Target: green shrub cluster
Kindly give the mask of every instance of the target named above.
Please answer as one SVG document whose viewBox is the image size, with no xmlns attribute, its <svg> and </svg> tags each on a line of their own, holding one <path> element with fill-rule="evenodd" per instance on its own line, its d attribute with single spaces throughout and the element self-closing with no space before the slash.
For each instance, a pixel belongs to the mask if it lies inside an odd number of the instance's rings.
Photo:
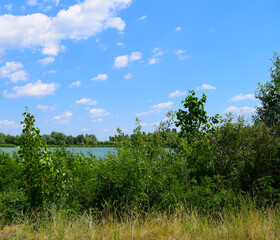
<svg viewBox="0 0 280 240">
<path fill-rule="evenodd" d="M 52 150 L 48 149 L 41 138 L 39 129 L 35 127 L 35 117 L 26 111 L 24 115 L 22 140 L 18 152 L 11 155 L 0 151 L 0 217 L 5 221 L 11 221 L 17 214 L 39 213 L 52 204 L 62 206 L 77 212 L 86 210 L 129 212 L 172 211 L 182 207 L 186 209 L 196 209 L 203 212 L 220 212 L 227 208 L 238 208 L 245 201 L 253 201 L 258 206 L 263 207 L 279 203 L 280 189 L 280 146 L 279 123 L 275 121 L 273 125 L 259 120 L 251 124 L 246 123 L 243 118 L 233 119 L 230 114 L 224 119 L 218 116 L 208 117 L 204 109 L 205 94 L 200 101 L 191 90 L 190 94 L 183 103 L 187 109 L 178 111 L 176 115 L 177 119 L 175 123 L 182 130 L 178 133 L 170 129 L 174 124 L 174 113 L 168 113 L 168 121 L 162 123 L 152 134 L 142 131 L 141 124 L 137 119 L 136 127 L 132 135 L 126 135 L 119 130 L 114 139 L 116 145 L 117 153 L 109 153 L 100 159 L 90 154 L 86 155 L 81 153 L 75 154 L 62 148 Z"/>
<path fill-rule="evenodd" d="M 108 153 L 104 158 L 97 158 L 93 155 L 75 154 L 60 147 L 51 151 L 41 145 L 39 132 L 34 128 L 22 148 L 11 156 L 5 152 L 0 152 L 0 200 L 1 218 L 11 221 L 16 214 L 30 212 L 39 212 L 51 204 L 60 205 L 75 211 L 82 211 L 92 209 L 100 211 L 116 210 L 127 211 L 148 212 L 152 210 L 161 211 L 170 211 L 182 206 L 187 209 L 195 208 L 202 212 L 213 211 L 221 211 L 226 207 L 238 207 L 244 199 L 254 200 L 258 206 L 265 206 L 277 203 L 279 199 L 280 189 L 280 138 L 273 130 L 262 123 L 247 125 L 241 118 L 236 123 L 229 117 L 213 131 L 194 137 L 190 141 L 169 129 L 168 123 L 164 123 L 152 134 L 148 134 L 141 130 L 141 124 L 138 125 L 131 136 L 125 135 L 120 131 L 116 139 L 118 154 Z"/>
</svg>

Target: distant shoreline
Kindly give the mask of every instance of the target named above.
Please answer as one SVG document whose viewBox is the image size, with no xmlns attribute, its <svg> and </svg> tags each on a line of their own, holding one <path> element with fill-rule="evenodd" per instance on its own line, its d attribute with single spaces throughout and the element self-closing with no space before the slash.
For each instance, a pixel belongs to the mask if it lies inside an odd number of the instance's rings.
<svg viewBox="0 0 280 240">
<path fill-rule="evenodd" d="M 74 147 L 79 148 L 77 147 L 82 148 L 95 148 L 99 147 L 98 148 L 102 147 L 106 148 L 107 147 L 115 147 L 115 145 L 111 144 L 111 145 L 109 144 L 107 145 L 49 145 L 46 147 L 65 147 L 70 148 Z M 16 148 L 17 146 L 18 145 L 4 144 L 0 144 L 0 148 Z"/>
</svg>

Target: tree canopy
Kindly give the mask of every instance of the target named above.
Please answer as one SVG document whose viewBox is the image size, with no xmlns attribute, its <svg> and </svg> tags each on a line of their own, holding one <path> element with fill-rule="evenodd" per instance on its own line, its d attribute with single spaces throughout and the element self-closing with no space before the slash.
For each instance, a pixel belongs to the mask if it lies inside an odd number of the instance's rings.
<svg viewBox="0 0 280 240">
<path fill-rule="evenodd" d="M 262 85 L 263 84 L 258 83 L 258 87 L 254 96 L 261 101 L 261 105 L 257 107 L 256 114 L 254 117 L 255 122 L 261 121 L 265 123 L 269 126 L 274 126 L 280 122 L 280 57 L 276 52 L 271 60 L 273 65 L 270 69 L 271 74 L 270 81 Z"/>
</svg>

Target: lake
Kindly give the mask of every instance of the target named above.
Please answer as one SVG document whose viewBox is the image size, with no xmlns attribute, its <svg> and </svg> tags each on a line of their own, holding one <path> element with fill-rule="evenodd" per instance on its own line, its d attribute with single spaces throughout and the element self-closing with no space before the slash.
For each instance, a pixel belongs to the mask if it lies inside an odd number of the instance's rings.
<svg viewBox="0 0 280 240">
<path fill-rule="evenodd" d="M 76 153 L 81 152 L 85 154 L 86 155 L 90 152 L 94 155 L 98 157 L 102 157 L 106 155 L 108 151 L 109 152 L 113 152 L 115 153 L 117 152 L 115 148 L 113 147 L 66 147 L 66 149 L 71 151 L 72 152 Z M 15 148 L 1 147 L 0 149 L 6 152 L 12 153 L 13 151 L 17 151 L 17 149 Z"/>
</svg>

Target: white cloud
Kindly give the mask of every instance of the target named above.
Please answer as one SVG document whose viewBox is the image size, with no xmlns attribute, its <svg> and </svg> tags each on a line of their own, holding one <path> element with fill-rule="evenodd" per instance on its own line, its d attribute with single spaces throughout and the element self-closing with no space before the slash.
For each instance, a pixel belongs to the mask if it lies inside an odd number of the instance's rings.
<svg viewBox="0 0 280 240">
<path fill-rule="evenodd" d="M 128 80 L 133 78 L 133 74 L 132 73 L 128 73 L 124 75 L 124 77 L 127 81 Z"/>
<path fill-rule="evenodd" d="M 165 109 L 171 108 L 174 103 L 175 102 L 168 102 L 164 103 L 160 103 L 156 105 L 154 105 L 150 108 L 152 109 L 146 112 L 136 113 L 135 116 L 142 116 L 152 114 L 156 112 L 160 112 Z"/>
<path fill-rule="evenodd" d="M 182 30 L 182 28 L 180 27 L 176 27 L 174 30 L 178 32 Z"/>
<path fill-rule="evenodd" d="M 119 42 L 115 45 L 119 46 L 123 46 L 124 44 L 120 42 Z"/>
<path fill-rule="evenodd" d="M 129 55 L 124 55 L 115 57 L 114 61 L 113 68 L 117 68 L 117 69 L 121 68 L 126 67 L 128 66 L 129 62 L 138 61 L 136 60 L 141 60 L 142 58 L 142 53 L 140 52 L 133 52 Z"/>
<path fill-rule="evenodd" d="M 147 17 L 146 15 L 142 16 L 138 19 L 141 21 L 145 20 Z"/>
<path fill-rule="evenodd" d="M 6 64 L 0 68 L 0 77 L 3 78 L 9 78 L 11 82 L 15 83 L 19 81 L 23 81 L 27 80 L 28 73 L 21 69 L 24 67 L 22 63 L 13 61 L 11 62 L 6 62 Z"/>
<path fill-rule="evenodd" d="M 23 70 L 19 70 L 13 73 L 11 73 L 10 78 L 11 82 L 15 83 L 19 81 L 23 81 L 27 80 L 27 76 L 28 76 L 27 72 Z"/>
<path fill-rule="evenodd" d="M 161 48 L 156 47 L 156 48 L 152 50 L 152 56 L 149 60 L 149 64 L 152 65 L 160 62 L 161 59 L 158 57 L 160 57 L 167 53 L 168 52 L 160 49 Z"/>
<path fill-rule="evenodd" d="M 217 88 L 213 86 L 208 84 L 203 84 L 195 89 L 197 90 L 195 91 L 204 90 L 214 90 Z"/>
<path fill-rule="evenodd" d="M 107 116 L 110 114 L 103 109 L 99 109 L 93 108 L 95 109 L 90 109 L 89 112 L 92 118 L 93 117 L 98 118 Z"/>
<path fill-rule="evenodd" d="M 93 123 L 98 122 L 103 122 L 103 119 L 102 118 L 98 118 L 98 119 L 91 120 Z"/>
<path fill-rule="evenodd" d="M 113 63 L 113 68 L 117 68 L 117 69 L 125 67 L 127 67 L 129 62 L 129 56 L 127 55 L 122 55 L 124 56 L 119 56 L 115 57 L 114 64 Z"/>
<path fill-rule="evenodd" d="M 225 113 L 228 112 L 229 112 L 237 114 L 248 114 L 252 113 L 256 111 L 256 108 L 254 107 L 250 107 L 246 106 L 242 107 L 239 108 L 234 106 L 231 106 L 224 110 Z"/>
<path fill-rule="evenodd" d="M 81 131 L 86 132 L 90 131 L 88 130 L 90 129 L 81 129 Z"/>
<path fill-rule="evenodd" d="M 72 82 L 69 86 L 69 88 L 71 88 L 80 87 L 81 85 L 81 81 L 74 81 L 76 82 Z"/>
<path fill-rule="evenodd" d="M 160 111 L 164 109 L 171 108 L 174 103 L 175 102 L 167 102 L 165 103 L 160 103 L 156 105 L 153 105 L 151 108 L 156 111 Z"/>
<path fill-rule="evenodd" d="M 37 105 L 37 109 L 42 110 L 44 112 L 49 111 L 47 110 L 52 111 L 53 111 L 57 108 L 54 106 L 53 106 L 39 105 L 41 104 Z"/>
<path fill-rule="evenodd" d="M 187 58 L 188 58 L 192 57 L 185 54 L 186 52 L 186 50 L 179 49 L 175 51 L 175 54 L 178 56 L 179 60 L 183 61 L 184 60 Z"/>
<path fill-rule="evenodd" d="M 0 128 L 19 128 L 20 126 L 16 123 L 14 121 L 4 120 L 0 120 Z"/>
<path fill-rule="evenodd" d="M 97 76 L 91 79 L 91 80 L 96 82 L 99 81 L 106 81 L 108 79 L 108 75 L 106 74 L 98 74 Z"/>
<path fill-rule="evenodd" d="M 98 103 L 98 101 L 93 100 L 89 98 L 83 98 L 81 99 L 76 101 L 77 104 L 93 105 L 97 105 Z"/>
<path fill-rule="evenodd" d="M 245 100 L 256 100 L 256 99 L 254 94 L 248 94 L 244 95 L 240 94 L 236 96 L 235 96 L 227 101 L 234 102 Z"/>
<path fill-rule="evenodd" d="M 182 92 L 178 90 L 177 90 L 174 92 L 169 94 L 170 99 L 171 98 L 176 97 L 180 97 L 186 95 L 186 91 Z"/>
<path fill-rule="evenodd" d="M 140 52 L 132 52 L 129 58 L 129 61 L 135 61 L 143 59 L 142 58 L 142 53 Z"/>
<path fill-rule="evenodd" d="M 54 83 L 49 83 L 51 84 L 46 83 L 42 83 L 41 80 L 39 80 L 35 83 L 30 83 L 24 86 L 17 86 L 12 89 L 14 93 L 8 93 L 7 89 L 3 91 L 3 97 L 8 98 L 28 97 L 37 97 L 39 98 L 44 97 L 48 95 L 53 95 L 55 91 L 59 86 L 58 84 Z"/>
<path fill-rule="evenodd" d="M 53 120 L 56 122 L 54 123 L 64 124 L 69 123 L 69 122 L 72 118 L 73 115 L 72 112 L 68 111 L 65 112 L 60 115 L 56 115 L 58 116 L 53 117 Z"/>
<path fill-rule="evenodd" d="M 47 57 L 39 60 L 39 62 L 45 66 L 46 65 L 54 62 L 55 61 L 54 57 L 50 56 L 51 57 Z"/>
<path fill-rule="evenodd" d="M 85 0 L 69 7 L 68 9 L 59 11 L 56 16 L 52 17 L 41 13 L 37 13 L 20 16 L 8 14 L 2 15 L 0 17 L 0 46 L 4 49 L 40 48 L 43 54 L 52 55 L 56 55 L 64 49 L 60 42 L 63 40 L 69 39 L 76 40 L 87 39 L 93 36 L 107 28 L 115 28 L 121 31 L 125 29 L 125 22 L 120 18 L 116 16 L 118 11 L 128 7 L 131 4 L 132 0 Z M 32 6 L 36 5 L 37 1 L 28 0 L 28 4 Z M 60 2 L 56 0 L 57 5 Z"/>
<path fill-rule="evenodd" d="M 135 116 L 139 116 L 138 117 L 147 115 L 152 114 L 156 112 L 155 110 L 150 110 L 150 111 L 138 113 L 135 114 Z"/>
</svg>

